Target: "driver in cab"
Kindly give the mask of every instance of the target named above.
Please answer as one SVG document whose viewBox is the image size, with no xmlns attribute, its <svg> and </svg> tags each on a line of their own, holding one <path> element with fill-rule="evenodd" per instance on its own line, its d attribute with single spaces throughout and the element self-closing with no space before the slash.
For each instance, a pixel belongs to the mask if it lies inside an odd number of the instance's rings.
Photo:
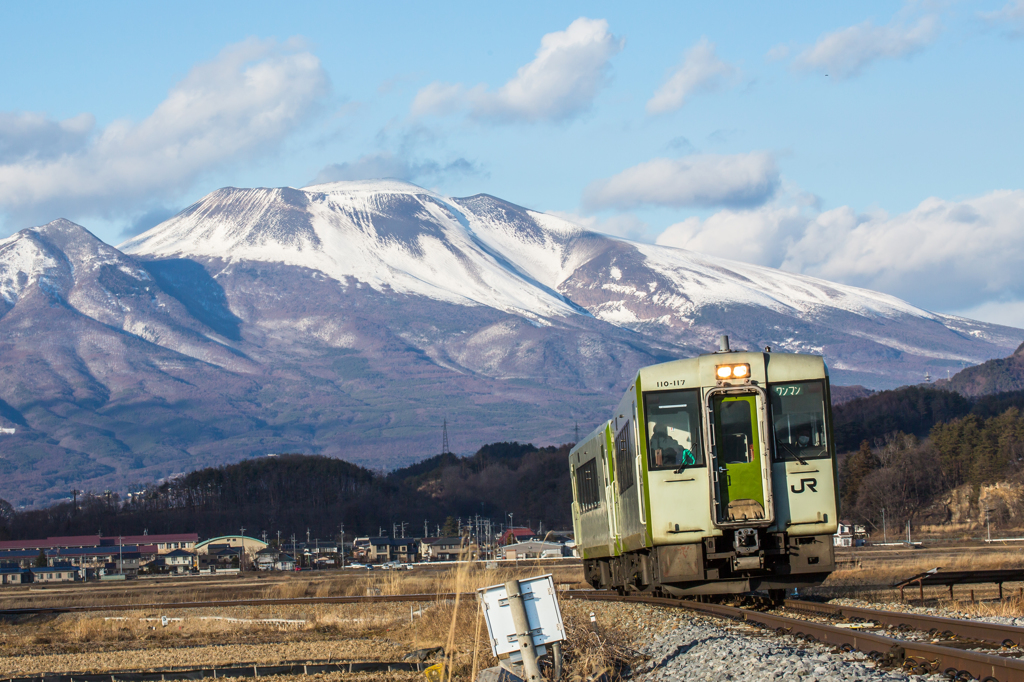
<svg viewBox="0 0 1024 682">
<path fill-rule="evenodd" d="M 692 451 L 684 446 L 668 434 L 667 425 L 655 425 L 653 431 L 650 442 L 650 446 L 654 454 L 655 466 L 659 467 L 668 466 L 687 466 L 696 464 Z"/>
</svg>

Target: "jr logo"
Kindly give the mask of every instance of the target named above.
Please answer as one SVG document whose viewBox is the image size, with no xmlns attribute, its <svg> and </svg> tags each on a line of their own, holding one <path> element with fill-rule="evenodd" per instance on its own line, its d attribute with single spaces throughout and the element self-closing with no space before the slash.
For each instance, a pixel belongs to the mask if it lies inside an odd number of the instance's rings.
<svg viewBox="0 0 1024 682">
<path fill-rule="evenodd" d="M 791 491 L 796 494 L 803 493 L 805 489 L 811 492 L 816 492 L 817 481 L 813 478 L 805 478 L 799 480 L 799 489 L 794 485 L 791 486 Z"/>
</svg>

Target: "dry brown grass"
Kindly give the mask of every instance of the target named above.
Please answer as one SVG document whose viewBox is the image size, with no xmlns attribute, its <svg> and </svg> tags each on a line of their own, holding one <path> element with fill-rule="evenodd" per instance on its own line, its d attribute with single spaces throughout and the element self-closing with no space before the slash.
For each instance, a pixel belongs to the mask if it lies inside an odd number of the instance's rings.
<svg viewBox="0 0 1024 682">
<path fill-rule="evenodd" d="M 130 584 L 117 591 L 105 590 L 93 599 L 105 604 L 117 597 L 121 603 L 140 604 L 168 601 L 209 601 L 213 596 L 222 599 L 233 592 L 249 597 L 258 588 L 258 598 L 326 597 L 343 595 L 452 594 L 461 596 L 425 602 L 408 603 L 384 603 L 268 605 L 197 609 L 152 608 L 129 611 L 83 613 L 31 618 L 19 623 L 0 622 L 0 651 L 5 655 L 34 654 L 56 651 L 81 653 L 168 647 L 330 640 L 382 640 L 403 651 L 442 646 L 446 653 L 446 681 L 472 678 L 478 670 L 496 665 L 474 592 L 480 588 L 551 572 L 559 587 L 585 587 L 581 565 L 523 564 L 518 567 L 501 564 L 490 570 L 484 564 L 466 563 L 408 571 L 337 572 L 313 575 L 284 575 L 217 585 L 213 593 L 201 582 L 177 590 L 154 590 L 145 585 Z M 608 670 L 615 676 L 629 655 L 629 635 L 610 626 L 599 634 L 592 632 L 587 604 L 562 599 L 562 611 L 569 640 L 564 647 L 564 674 L 567 680 L 583 680 Z M 253 620 L 270 618 L 306 620 L 300 625 L 210 620 L 211 615 Z M 87 602 L 90 596 L 83 585 L 44 597 Z M 159 620 L 142 620 L 163 615 L 182 619 L 163 627 Z"/>
</svg>

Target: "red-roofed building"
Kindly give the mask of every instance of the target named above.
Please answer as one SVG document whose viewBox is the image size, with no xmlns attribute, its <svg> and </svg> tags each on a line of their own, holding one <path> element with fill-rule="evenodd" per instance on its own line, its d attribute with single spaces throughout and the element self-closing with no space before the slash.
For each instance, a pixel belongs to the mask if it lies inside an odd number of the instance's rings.
<svg viewBox="0 0 1024 682">
<path fill-rule="evenodd" d="M 537 536 L 531 529 L 523 527 L 509 528 L 499 537 L 499 544 L 506 545 L 533 539 Z"/>
<path fill-rule="evenodd" d="M 159 555 L 167 554 L 176 550 L 194 551 L 198 538 L 197 533 L 186 533 L 182 534 L 142 535 L 123 536 L 119 539 L 124 545 L 155 545 L 155 553 Z M 115 537 L 102 537 L 103 546 L 118 544 L 119 538 Z"/>
<path fill-rule="evenodd" d="M 37 550 L 98 547 L 102 545 L 100 536 L 95 536 L 67 536 L 49 537 L 44 539 L 9 541 L 0 542 L 0 551 L 7 550 Z"/>
<path fill-rule="evenodd" d="M 107 549 L 119 546 L 139 546 L 139 550 L 146 554 L 162 555 L 178 550 L 194 551 L 199 536 L 194 533 L 180 534 L 116 536 L 67 536 L 49 537 L 44 539 L 9 541 L 0 542 L 0 552 L 7 551 L 82 549 Z"/>
</svg>

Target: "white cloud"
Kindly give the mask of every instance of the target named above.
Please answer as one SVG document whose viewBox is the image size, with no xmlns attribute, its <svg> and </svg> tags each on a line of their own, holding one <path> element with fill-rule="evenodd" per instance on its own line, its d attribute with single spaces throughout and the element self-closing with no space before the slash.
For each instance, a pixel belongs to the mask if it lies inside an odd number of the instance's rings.
<svg viewBox="0 0 1024 682">
<path fill-rule="evenodd" d="M 567 29 L 544 35 L 534 60 L 520 68 L 515 76 L 496 91 L 489 91 L 483 84 L 469 89 L 460 84 L 433 83 L 420 90 L 413 102 L 411 112 L 413 116 L 446 115 L 466 110 L 475 118 L 500 122 L 522 121 L 527 122 L 566 120 L 587 111 L 600 89 L 607 83 L 610 59 L 621 50 L 623 42 L 610 34 L 606 20 L 594 20 L 582 17 L 571 23 Z"/>
<path fill-rule="evenodd" d="M 658 114 L 677 110 L 685 104 L 688 97 L 694 93 L 711 91 L 721 86 L 722 81 L 735 73 L 735 68 L 721 60 L 717 57 L 714 44 L 702 37 L 686 54 L 682 64 L 674 71 L 646 104 L 646 109 L 649 114 Z"/>
<path fill-rule="evenodd" d="M 957 311 L 979 306 L 985 300 L 1005 306 L 1024 297 L 1024 231 L 1024 190 L 1002 191 L 959 202 L 930 198 L 904 214 L 892 215 L 882 212 L 864 215 L 846 206 L 819 213 L 773 203 L 751 211 L 722 211 L 704 220 L 691 218 L 669 228 L 657 238 L 658 243 L 686 248 L 888 292 L 934 310 Z"/>
<path fill-rule="evenodd" d="M 1024 0 L 1012 0 L 995 12 L 979 12 L 980 18 L 993 27 L 1003 28 L 1010 37 L 1017 38 L 1024 38 Z"/>
<path fill-rule="evenodd" d="M 94 128 L 95 120 L 91 114 L 82 114 L 63 121 L 52 121 L 42 114 L 30 112 L 0 112 L 0 164 L 5 164 L 52 158 L 79 151 L 86 143 Z"/>
<path fill-rule="evenodd" d="M 692 155 L 674 159 L 658 158 L 631 167 L 608 179 L 596 181 L 589 186 L 584 195 L 584 205 L 589 209 L 630 209 L 645 206 L 669 206 L 674 207 L 693 206 L 708 207 L 721 206 L 738 207 L 760 205 L 773 196 L 779 184 L 779 173 L 772 155 L 762 152 L 728 155 Z"/>
<path fill-rule="evenodd" d="M 933 42 L 938 33 L 939 23 L 936 17 L 928 15 L 909 26 L 894 23 L 887 26 L 876 26 L 870 21 L 838 30 L 821 37 L 816 44 L 798 55 L 793 63 L 798 69 L 815 71 L 824 70 L 832 78 L 841 79 L 857 76 L 869 63 L 882 58 L 898 58 L 908 56 L 919 51 Z"/>
<path fill-rule="evenodd" d="M 800 235 L 808 222 L 806 214 L 800 207 L 792 205 L 770 205 L 754 210 L 723 210 L 703 220 L 694 216 L 670 226 L 655 239 L 657 244 L 677 247 L 740 261 L 776 267 L 785 256 L 787 245 Z"/>
<path fill-rule="evenodd" d="M 0 141 L 27 124 L 37 133 L 30 148 L 16 150 L 0 160 L 0 210 L 14 216 L 35 216 L 44 221 L 63 215 L 100 215 L 127 214 L 188 187 L 200 174 L 232 162 L 273 151 L 278 143 L 309 115 L 329 88 L 327 78 L 316 56 L 294 45 L 251 39 L 225 48 L 214 60 L 195 66 L 148 118 L 138 123 L 119 119 L 91 136 L 92 118 L 87 115 L 60 122 L 26 119 L 24 114 L 0 116 Z"/>
<path fill-rule="evenodd" d="M 412 182 L 427 178 L 439 179 L 443 177 L 455 175 L 480 175 L 480 170 L 476 165 L 461 157 L 445 164 L 432 160 L 414 161 L 402 155 L 396 155 L 389 152 L 381 152 L 362 156 L 354 161 L 328 165 L 322 169 L 309 185 L 314 185 L 339 181 L 391 178 Z"/>
</svg>

